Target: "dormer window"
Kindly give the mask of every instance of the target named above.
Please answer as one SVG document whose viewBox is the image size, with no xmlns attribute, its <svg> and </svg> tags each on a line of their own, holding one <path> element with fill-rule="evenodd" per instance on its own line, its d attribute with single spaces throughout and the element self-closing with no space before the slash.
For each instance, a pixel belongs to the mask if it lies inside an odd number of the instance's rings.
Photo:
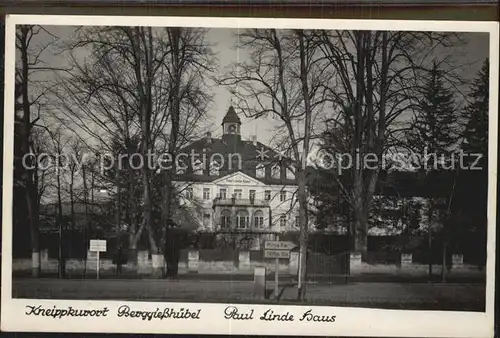
<svg viewBox="0 0 500 338">
<path fill-rule="evenodd" d="M 288 167 L 286 170 L 286 178 L 291 180 L 295 179 L 295 173 L 293 169 L 294 168 Z"/>
<path fill-rule="evenodd" d="M 210 176 L 217 176 L 219 175 L 220 165 L 217 161 L 214 160 L 210 165 L 209 172 Z"/>
<path fill-rule="evenodd" d="M 201 160 L 197 159 L 193 164 L 193 173 L 196 175 L 202 175 L 203 173 L 203 164 Z"/>
<path fill-rule="evenodd" d="M 184 162 L 182 161 L 177 161 L 176 166 L 176 174 L 178 175 L 182 175 L 186 173 L 186 166 Z"/>
<path fill-rule="evenodd" d="M 272 178 L 277 179 L 281 178 L 280 177 L 281 172 L 280 167 L 279 165 L 276 165 L 272 167 L 271 174 Z"/>
<path fill-rule="evenodd" d="M 265 168 L 263 164 L 258 164 L 256 168 L 256 177 L 259 178 L 265 178 Z"/>
</svg>

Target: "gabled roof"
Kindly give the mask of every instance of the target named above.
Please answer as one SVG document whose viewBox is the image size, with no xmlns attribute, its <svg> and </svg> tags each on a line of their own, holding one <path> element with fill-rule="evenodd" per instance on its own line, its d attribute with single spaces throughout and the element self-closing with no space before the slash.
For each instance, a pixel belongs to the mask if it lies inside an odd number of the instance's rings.
<svg viewBox="0 0 500 338">
<path fill-rule="evenodd" d="M 230 106 L 227 112 L 222 121 L 222 124 L 229 122 L 242 124 L 241 123 L 241 121 L 235 110 L 233 106 Z"/>
</svg>

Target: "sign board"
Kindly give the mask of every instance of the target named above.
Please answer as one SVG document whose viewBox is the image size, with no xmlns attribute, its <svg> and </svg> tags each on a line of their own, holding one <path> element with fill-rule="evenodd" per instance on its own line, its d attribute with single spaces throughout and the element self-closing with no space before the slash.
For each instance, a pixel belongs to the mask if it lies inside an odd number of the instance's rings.
<svg viewBox="0 0 500 338">
<path fill-rule="evenodd" d="M 293 242 L 285 241 L 266 241 L 264 244 L 264 249 L 267 250 L 291 250 L 297 246 Z"/>
<path fill-rule="evenodd" d="M 290 251 L 288 250 L 265 250 L 264 253 L 264 258 L 272 258 L 276 259 L 280 258 L 287 259 L 290 257 Z"/>
<path fill-rule="evenodd" d="M 100 252 L 106 252 L 106 240 L 90 240 L 90 244 L 89 251 L 92 252 L 96 252 L 96 267 L 97 279 L 99 279 L 100 258 L 99 255 Z"/>
<path fill-rule="evenodd" d="M 100 252 L 106 252 L 106 240 L 90 240 L 90 246 L 89 251 Z"/>
</svg>

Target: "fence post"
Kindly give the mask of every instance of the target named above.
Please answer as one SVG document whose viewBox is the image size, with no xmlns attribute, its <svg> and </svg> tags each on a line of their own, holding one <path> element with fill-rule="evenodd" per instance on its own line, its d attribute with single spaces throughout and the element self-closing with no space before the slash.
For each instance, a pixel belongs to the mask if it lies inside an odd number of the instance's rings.
<svg viewBox="0 0 500 338">
<path fill-rule="evenodd" d="M 48 268 L 49 256 L 49 254 L 48 249 L 44 249 L 40 251 L 40 267 L 41 271 L 42 271 L 47 268 Z"/>
<path fill-rule="evenodd" d="M 149 268 L 148 270 L 150 263 L 148 258 L 149 254 L 148 251 L 142 250 L 137 252 L 138 257 L 137 260 L 138 269 L 138 273 L 141 274 L 149 272 Z"/>
<path fill-rule="evenodd" d="M 351 273 L 357 269 L 358 269 L 361 267 L 362 263 L 362 258 L 361 253 L 355 252 L 351 252 L 350 255 L 350 273 Z"/>
<path fill-rule="evenodd" d="M 249 270 L 250 268 L 250 252 L 248 251 L 240 251 L 238 255 L 238 269 L 243 270 Z"/>
<path fill-rule="evenodd" d="M 452 257 L 452 268 L 454 269 L 463 267 L 463 254 L 453 254 Z"/>
<path fill-rule="evenodd" d="M 412 254 L 410 253 L 402 253 L 401 256 L 401 267 L 402 269 L 407 268 L 411 266 L 413 262 L 412 259 Z"/>
<path fill-rule="evenodd" d="M 197 274 L 199 267 L 199 251 L 195 250 L 190 250 L 188 253 L 188 271 L 191 272 L 196 272 Z"/>
</svg>

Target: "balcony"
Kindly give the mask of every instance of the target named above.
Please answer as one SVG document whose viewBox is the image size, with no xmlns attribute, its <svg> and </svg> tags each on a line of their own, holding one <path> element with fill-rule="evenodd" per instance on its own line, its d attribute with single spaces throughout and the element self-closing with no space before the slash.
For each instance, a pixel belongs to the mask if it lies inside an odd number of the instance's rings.
<svg viewBox="0 0 500 338">
<path fill-rule="evenodd" d="M 241 199 L 235 198 L 223 199 L 219 197 L 218 197 L 213 200 L 213 206 L 248 206 L 265 207 L 269 207 L 269 200 L 255 199 Z"/>
<path fill-rule="evenodd" d="M 246 228 L 239 228 L 234 226 L 228 227 L 223 227 L 221 223 L 216 225 L 216 229 L 215 231 L 219 233 L 232 234 L 250 234 L 248 235 L 255 234 L 274 234 L 279 232 L 279 229 L 263 228 L 250 227 Z"/>
</svg>

